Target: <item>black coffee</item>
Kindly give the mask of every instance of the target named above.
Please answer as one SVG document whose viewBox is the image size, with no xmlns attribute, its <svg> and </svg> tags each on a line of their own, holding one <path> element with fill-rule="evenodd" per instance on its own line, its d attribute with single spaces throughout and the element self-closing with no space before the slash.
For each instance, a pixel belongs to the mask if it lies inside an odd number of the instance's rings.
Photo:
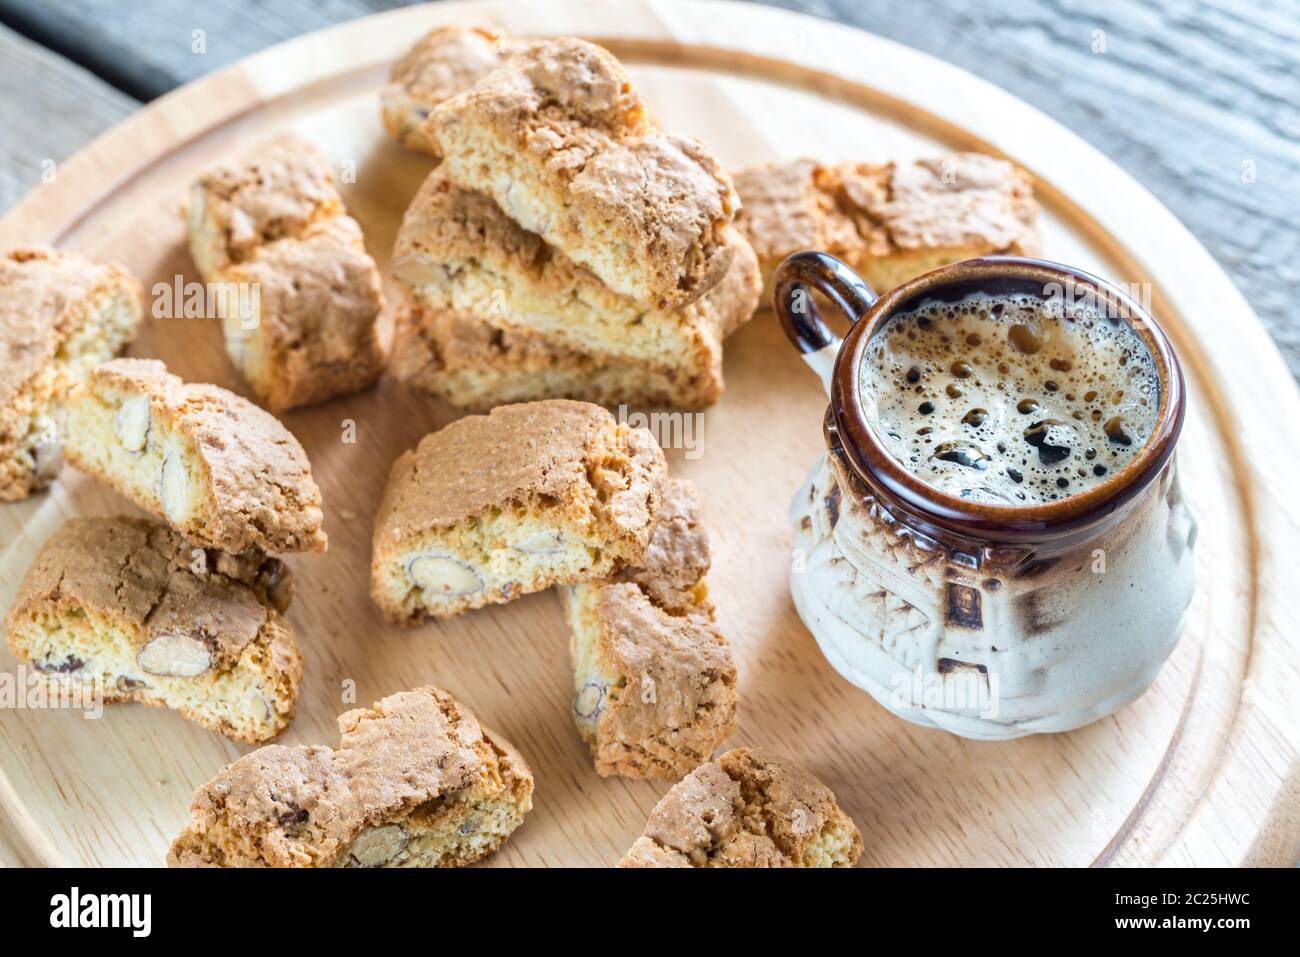
<svg viewBox="0 0 1300 957">
<path fill-rule="evenodd" d="M 1160 398 L 1157 366 L 1140 336 L 1122 319 L 1109 318 L 1093 307 L 1027 296 L 990 297 L 977 294 L 954 303 L 928 302 L 915 310 L 895 315 L 868 343 L 860 375 L 866 414 L 888 451 L 912 473 L 945 492 L 983 503 L 1016 505 L 1049 502 L 1080 493 L 1105 482 L 1136 456 L 1155 426 Z"/>
</svg>

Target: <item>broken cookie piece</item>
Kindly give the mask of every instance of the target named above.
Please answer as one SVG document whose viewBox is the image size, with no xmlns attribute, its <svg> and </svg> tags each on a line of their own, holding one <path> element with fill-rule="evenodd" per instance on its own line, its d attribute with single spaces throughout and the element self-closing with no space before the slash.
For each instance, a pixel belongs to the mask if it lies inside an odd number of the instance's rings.
<svg viewBox="0 0 1300 957">
<path fill-rule="evenodd" d="M 339 748 L 269 746 L 239 758 L 194 794 L 191 823 L 173 843 L 168 856 L 168 866 L 282 867 L 452 867 L 470 864 L 499 849 L 532 807 L 533 777 L 523 759 L 509 743 L 480 725 L 474 715 L 445 691 L 431 686 L 387 696 L 371 708 L 349 711 L 338 718 L 341 737 Z"/>
<path fill-rule="evenodd" d="M 857 827 L 839 807 L 831 791 L 802 766 L 763 750 L 739 747 L 696 769 L 676 784 L 655 807 L 643 833 L 622 860 L 619 867 L 849 867 L 855 865 L 864 847 Z"/>
<path fill-rule="evenodd" d="M 595 274 L 607 287 L 641 305 L 658 309 L 679 307 L 700 298 L 725 274 L 735 254 L 727 230 L 739 203 L 730 179 L 699 141 L 660 132 L 621 64 L 604 48 L 572 37 L 532 41 L 469 89 L 435 106 L 423 130 L 443 157 L 441 169 L 456 185 L 490 196 L 511 219 Z"/>
<path fill-rule="evenodd" d="M 1037 208 L 1030 174 L 1006 161 L 978 153 L 958 153 L 903 163 L 872 164 L 864 163 L 825 164 L 809 159 L 761 164 L 740 170 L 733 175 L 743 206 L 735 221 L 760 256 L 765 284 L 764 300 L 771 304 L 773 270 L 788 255 L 806 249 L 824 250 L 846 262 L 880 294 L 913 277 L 947 263 L 989 254 L 1032 256 L 1038 251 Z"/>
<path fill-rule="evenodd" d="M 67 457 L 72 464 L 116 489 L 142 508 L 163 519 L 193 543 L 236 554 L 258 549 L 267 552 L 326 551 L 320 493 L 301 445 L 275 417 L 243 398 L 213 385 L 185 383 L 156 360 L 117 359 L 94 368 L 68 401 Z"/>
<path fill-rule="evenodd" d="M 636 585 L 627 583 L 592 586 L 568 603 L 576 684 L 573 710 L 578 729 L 591 749 L 599 775 L 672 780 L 709 759 L 716 747 L 733 733 L 736 705 L 736 671 L 728 644 L 711 620 L 689 615 L 673 616 L 654 605 Z"/>
<path fill-rule="evenodd" d="M 442 26 L 434 29 L 419 40 L 393 67 L 389 83 L 380 93 L 382 121 L 387 132 L 406 147 L 437 156 L 437 147 L 421 129 L 434 106 L 470 87 L 479 79 L 499 66 L 504 58 L 521 46 L 522 42 L 480 27 Z"/>
<path fill-rule="evenodd" d="M 639 564 L 621 568 L 611 581 L 580 584 L 562 590 L 571 636 L 575 686 L 573 713 L 579 732 L 590 748 L 599 775 L 675 780 L 711 757 L 715 748 L 733 734 L 737 703 L 736 671 L 729 644 L 717 629 L 704 578 L 710 563 L 708 541 L 700 522 L 693 488 L 683 480 L 667 482 L 657 524 L 645 557 Z"/>
<path fill-rule="evenodd" d="M 193 187 L 186 211 L 191 253 L 206 282 L 219 286 L 219 305 L 228 355 L 259 399 L 275 412 L 362 390 L 379 378 L 385 358 L 376 325 L 383 306 L 382 285 L 376 264 L 366 251 L 360 225 L 346 213 L 329 161 L 312 143 L 286 134 L 261 145 L 247 161 L 206 171 Z"/>
<path fill-rule="evenodd" d="M 115 517 L 70 519 L 42 548 L 22 583 L 4 624 L 13 654 L 56 682 L 83 684 L 110 701 L 132 701 L 176 710 L 189 719 L 240 742 L 261 743 L 281 733 L 294 716 L 303 663 L 291 629 L 280 614 L 289 597 L 288 573 L 279 560 L 255 553 L 233 558 L 193 546 L 168 527 L 143 518 Z"/>
<path fill-rule="evenodd" d="M 74 385 L 89 367 L 113 357 L 134 337 L 142 317 L 142 294 L 139 282 L 118 267 L 95 263 L 78 256 L 44 248 L 11 249 L 0 258 L 0 501 L 17 501 L 48 486 L 59 473 L 63 459 L 64 431 L 63 403 Z"/>
<path fill-rule="evenodd" d="M 425 616 L 448 616 L 491 603 L 504 602 L 548 587 L 609 576 L 619 563 L 641 560 L 653 529 L 666 467 L 663 453 L 649 431 L 619 423 L 602 407 L 563 399 L 498 407 L 487 415 L 467 416 L 430 435 L 395 461 L 375 523 L 370 593 L 390 621 L 413 622 Z"/>
</svg>

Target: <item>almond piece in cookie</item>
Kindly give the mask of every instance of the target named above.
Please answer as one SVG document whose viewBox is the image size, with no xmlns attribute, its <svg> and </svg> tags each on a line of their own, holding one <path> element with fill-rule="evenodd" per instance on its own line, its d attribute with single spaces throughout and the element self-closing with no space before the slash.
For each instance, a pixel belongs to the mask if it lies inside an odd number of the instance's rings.
<svg viewBox="0 0 1300 957">
<path fill-rule="evenodd" d="M 393 466 L 375 524 L 370 594 L 391 621 L 413 622 L 424 616 L 448 616 L 550 587 L 609 576 L 619 562 L 638 562 L 644 555 L 655 521 L 666 467 L 663 453 L 649 431 L 620 424 L 602 407 L 563 399 L 498 407 L 487 415 L 467 416 L 424 438 L 415 450 L 404 453 Z"/>
<path fill-rule="evenodd" d="M 0 501 L 16 501 L 48 486 L 57 475 L 63 460 L 64 429 L 62 405 L 74 385 L 89 367 L 116 356 L 134 336 L 143 315 L 140 283 L 121 269 L 45 248 L 13 249 L 0 257 Z"/>
<path fill-rule="evenodd" d="M 445 691 L 431 686 L 387 696 L 369 709 L 349 711 L 338 718 L 341 737 L 339 748 L 269 746 L 239 758 L 194 794 L 191 823 L 173 843 L 168 856 L 168 866 L 280 867 L 455 867 L 473 863 L 498 849 L 522 822 L 532 805 L 533 777 L 522 757 L 508 742 L 480 725 L 474 715 Z"/>
<path fill-rule="evenodd" d="M 70 519 L 42 548 L 24 579 L 4 622 L 11 651 L 51 681 L 101 693 L 107 702 L 130 701 L 177 710 L 188 719 L 240 742 L 259 743 L 279 735 L 294 717 L 303 661 L 289 624 L 280 616 L 279 597 L 287 594 L 287 571 L 277 559 L 253 553 L 235 560 L 191 545 L 167 526 L 143 518 L 111 517 Z"/>
<path fill-rule="evenodd" d="M 382 285 L 376 265 L 366 251 L 360 226 L 346 214 L 327 158 L 309 142 L 284 135 L 260 146 L 252 160 L 208 171 L 194 184 L 187 210 L 191 254 L 206 282 L 220 285 L 219 303 L 228 355 L 259 399 L 274 411 L 294 408 L 366 388 L 380 376 L 385 358 L 376 323 L 383 308 Z"/>
<path fill-rule="evenodd" d="M 561 591 L 572 634 L 571 649 L 575 673 L 574 718 L 581 736 L 589 744 L 599 775 L 675 780 L 711 757 L 715 748 L 733 734 L 737 702 L 736 670 L 728 643 L 716 627 L 704 577 L 710 563 L 708 539 L 700 523 L 694 491 L 687 481 L 669 480 L 646 557 L 637 565 L 622 568 L 612 581 L 574 585 Z"/>
<path fill-rule="evenodd" d="M 235 554 L 257 549 L 273 553 L 326 550 L 320 493 L 301 445 L 276 418 L 242 397 L 213 385 L 185 383 L 156 360 L 117 359 L 94 368 L 68 401 L 66 453 L 71 464 L 101 480 L 170 525 L 193 543 Z"/>
<path fill-rule="evenodd" d="M 857 827 L 839 807 L 832 792 L 799 764 L 759 749 L 737 748 L 694 770 L 673 787 L 654 809 L 643 833 L 622 860 L 619 867 L 849 867 L 855 865 L 864 847 Z"/>
<path fill-rule="evenodd" d="M 1039 245 L 1036 223 L 1038 211 L 1029 174 L 1008 162 L 978 153 L 958 153 L 906 163 L 870 164 L 863 163 L 823 164 L 810 159 L 764 164 L 742 169 L 733 175 L 744 207 L 735 220 L 760 257 L 765 284 L 764 301 L 770 303 L 773 271 L 786 256 L 805 249 L 825 250 L 846 262 L 881 294 L 906 280 L 947 263 L 989 254 L 1036 255 Z"/>
<path fill-rule="evenodd" d="M 705 295 L 685 306 L 669 309 L 648 308 L 604 286 L 592 273 L 511 220 L 489 197 L 456 186 L 441 168 L 430 174 L 406 212 L 394 251 L 393 274 L 423 306 L 479 319 L 508 333 L 535 333 L 548 345 L 623 366 L 636 365 L 659 371 L 677 384 L 673 394 L 693 405 L 721 394 L 721 341 L 751 316 L 759 302 L 761 280 L 757 257 L 735 228 L 725 227 L 724 244 L 730 249 L 731 267 Z"/>
<path fill-rule="evenodd" d="M 594 273 L 609 288 L 643 305 L 658 308 L 681 306 L 702 296 L 724 275 L 735 253 L 726 232 L 739 204 L 730 179 L 698 140 L 659 132 L 622 67 L 608 51 L 580 39 L 558 38 L 531 42 L 470 88 L 434 108 L 424 130 L 444 157 L 441 168 L 459 186 L 489 195 L 513 220 Z"/>
<path fill-rule="evenodd" d="M 504 58 L 520 46 L 520 42 L 480 27 L 443 26 L 434 29 L 419 40 L 393 67 L 389 83 L 380 93 L 382 121 L 387 132 L 408 148 L 438 156 L 436 146 L 421 129 L 433 108 L 448 98 L 469 88 L 479 79 L 499 66 Z"/>
</svg>

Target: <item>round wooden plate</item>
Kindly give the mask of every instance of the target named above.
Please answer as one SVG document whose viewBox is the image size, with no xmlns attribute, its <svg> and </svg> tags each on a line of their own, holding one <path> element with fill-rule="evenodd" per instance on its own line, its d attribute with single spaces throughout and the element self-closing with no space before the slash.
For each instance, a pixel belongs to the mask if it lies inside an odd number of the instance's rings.
<svg viewBox="0 0 1300 957">
<path fill-rule="evenodd" d="M 1179 455 L 1199 525 L 1197 594 L 1184 638 L 1151 690 L 1121 713 L 1073 733 L 998 743 L 969 742 L 896 719 L 829 669 L 791 607 L 786 505 L 821 448 L 822 392 L 764 312 L 727 343 L 727 396 L 699 422 L 692 447 L 669 450 L 671 470 L 696 482 L 716 554 L 710 583 L 741 669 L 738 744 L 761 744 L 801 760 L 831 786 L 864 833 L 867 865 L 1058 864 L 1292 864 L 1300 841 L 1297 674 L 1295 558 L 1300 526 L 1293 495 L 1300 469 L 1295 443 L 1300 397 L 1278 354 L 1239 293 L 1188 231 L 1135 182 L 1072 133 L 1000 90 L 923 54 L 848 28 L 751 4 L 632 2 L 443 3 L 369 17 L 268 50 L 163 97 L 84 149 L 0 221 L 0 247 L 41 241 L 124 263 L 150 287 L 195 279 L 177 209 L 197 171 L 290 127 L 318 143 L 338 165 L 344 196 L 383 269 L 404 208 L 431 164 L 384 137 L 375 98 L 393 60 L 435 23 L 489 24 L 517 34 L 574 33 L 598 40 L 622 58 L 666 127 L 701 136 L 729 166 L 794 155 L 881 160 L 971 148 L 1005 155 L 1034 172 L 1046 214 L 1045 253 L 1139 289 L 1176 343 L 1189 379 L 1192 406 Z M 454 415 L 448 407 L 385 381 L 378 389 L 284 417 L 308 450 L 326 501 L 329 554 L 290 559 L 300 582 L 290 617 L 309 661 L 298 717 L 283 743 L 336 743 L 336 714 L 398 690 L 433 681 L 451 689 L 524 752 L 537 777 L 535 812 L 491 863 L 515 865 L 609 865 L 619 860 L 668 784 L 597 778 L 571 722 L 567 633 L 552 593 L 410 630 L 385 626 L 367 594 L 371 525 L 391 460 Z M 164 711 L 116 705 L 94 721 L 74 712 L 0 709 L 0 810 L 10 859 L 21 863 L 157 864 L 187 819 L 191 792 L 244 749 Z M 67 516 L 128 511 L 125 501 L 69 468 L 49 494 L 0 509 L 0 604 L 7 604 L 39 545 Z M 181 376 L 241 390 L 212 320 L 152 318 L 130 354 L 160 357 Z M 18 672 L 5 651 L 2 671 Z"/>
</svg>

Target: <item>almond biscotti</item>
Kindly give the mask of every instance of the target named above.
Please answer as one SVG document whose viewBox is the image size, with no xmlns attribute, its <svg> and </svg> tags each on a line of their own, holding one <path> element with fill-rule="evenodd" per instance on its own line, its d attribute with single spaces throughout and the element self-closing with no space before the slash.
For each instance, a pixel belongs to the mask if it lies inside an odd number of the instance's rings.
<svg viewBox="0 0 1300 957">
<path fill-rule="evenodd" d="M 77 380 L 93 365 L 114 357 L 134 337 L 142 318 L 142 294 L 139 282 L 118 267 L 95 263 L 78 256 L 44 248 L 23 248 L 0 255 L 0 367 L 0 500 L 16 501 L 44 488 L 56 477 L 63 461 L 64 429 L 62 405 Z"/>
<path fill-rule="evenodd" d="M 621 861 L 619 867 L 847 867 L 855 865 L 864 847 L 857 827 L 839 807 L 832 792 L 799 764 L 759 749 L 737 748 L 696 769 L 676 784 L 654 808 L 644 832 Z"/>
<path fill-rule="evenodd" d="M 217 278 L 232 265 L 253 259 L 258 250 L 274 242 L 297 237 L 311 225 L 328 218 L 347 215 L 328 162 L 314 146 L 295 136 L 284 134 L 261 144 L 245 162 L 214 167 L 203 172 L 192 186 L 184 211 L 188 227 L 191 257 L 205 278 Z"/>
<path fill-rule="evenodd" d="M 643 558 L 655 524 L 666 467 L 663 453 L 648 430 L 619 424 L 604 408 L 561 399 L 498 407 L 488 414 L 465 417 L 428 436 L 395 462 L 375 521 L 370 593 L 390 621 L 412 622 L 426 616 L 448 616 L 491 603 L 500 603 L 555 585 L 607 577 L 620 562 L 635 563 Z"/>
<path fill-rule="evenodd" d="M 109 485 L 198 545 L 237 554 L 256 549 L 268 552 L 326 551 L 320 493 L 301 445 L 276 418 L 242 397 L 213 385 L 185 383 L 156 360 L 116 359 L 93 368 L 67 402 L 67 456 L 70 463 Z"/>
<path fill-rule="evenodd" d="M 452 867 L 470 864 L 497 850 L 522 822 L 532 805 L 533 777 L 521 755 L 498 735 L 482 727 L 474 715 L 445 691 L 431 686 L 387 696 L 368 709 L 353 710 L 339 716 L 340 740 L 338 748 L 269 746 L 239 758 L 194 794 L 191 823 L 173 843 L 167 858 L 169 866 L 248 867 Z"/>
<path fill-rule="evenodd" d="M 553 345 L 539 334 L 500 328 L 460 313 L 424 307 L 418 302 L 407 300 L 398 309 L 389 373 L 409 385 L 441 397 L 460 409 L 480 412 L 511 403 L 552 398 L 570 398 L 609 406 L 703 408 L 713 404 L 722 394 L 721 348 L 710 344 L 708 370 L 695 376 L 607 359 Z"/>
<path fill-rule="evenodd" d="M 421 129 L 432 109 L 451 96 L 461 92 L 500 65 L 504 58 L 520 47 L 521 42 L 480 27 L 443 26 L 435 28 L 417 42 L 393 67 L 389 84 L 380 92 L 382 121 L 387 132 L 408 148 L 438 156 L 437 147 Z"/>
<path fill-rule="evenodd" d="M 441 169 L 459 186 L 491 196 L 510 218 L 594 273 L 609 288 L 642 305 L 661 309 L 682 306 L 705 294 L 727 270 L 735 253 L 727 229 L 739 205 L 731 180 L 698 140 L 659 132 L 623 68 L 611 54 L 594 44 L 567 37 L 530 42 L 469 89 L 435 106 L 424 129 L 443 157 Z"/>
<path fill-rule="evenodd" d="M 773 270 L 787 255 L 806 249 L 825 250 L 846 262 L 880 294 L 910 278 L 947 263 L 988 254 L 1035 255 L 1038 249 L 1037 214 L 1030 174 L 1008 162 L 977 153 L 958 153 L 906 163 L 827 165 L 808 159 L 751 166 L 733 174 L 744 207 L 735 220 L 760 257 L 765 283 L 765 301 L 771 301 Z"/>
<path fill-rule="evenodd" d="M 709 548 L 692 486 L 683 480 L 669 480 L 647 554 L 639 565 L 624 567 L 609 581 L 574 585 L 561 591 L 570 628 L 575 687 L 573 715 L 580 734 L 590 747 L 599 775 L 676 780 L 706 760 L 734 731 L 737 700 L 735 667 L 729 644 L 717 629 L 704 578 L 710 563 Z"/>
<path fill-rule="evenodd" d="M 43 546 L 21 584 L 4 624 L 13 654 L 56 683 L 81 685 L 110 702 L 129 701 L 173 709 L 195 722 L 240 742 L 261 743 L 282 732 L 294 716 L 304 662 L 287 621 L 281 615 L 290 591 L 288 571 L 278 560 L 254 553 L 239 558 L 194 547 L 167 526 L 143 518 L 72 518 Z"/>
<path fill-rule="evenodd" d="M 489 197 L 456 186 L 440 168 L 429 175 L 406 213 L 394 251 L 393 273 L 423 306 L 479 319 L 508 332 L 535 333 L 548 345 L 622 365 L 637 365 L 665 373 L 681 384 L 681 398 L 690 401 L 721 390 L 720 343 L 750 317 L 757 305 L 762 284 L 757 259 L 748 243 L 731 226 L 724 229 L 724 242 L 730 250 L 731 266 L 705 295 L 686 306 L 668 309 L 648 308 L 610 289 L 586 269 L 514 222 Z"/>
<path fill-rule="evenodd" d="M 312 144 L 293 136 L 281 136 L 262 145 L 248 162 L 208 170 L 195 183 L 186 210 L 191 254 L 205 281 L 221 285 L 219 300 L 227 353 L 259 399 L 276 412 L 367 388 L 379 377 L 385 358 L 377 324 L 383 306 L 382 285 L 375 262 L 366 252 L 359 224 L 347 216 L 327 159 Z"/>
</svg>

